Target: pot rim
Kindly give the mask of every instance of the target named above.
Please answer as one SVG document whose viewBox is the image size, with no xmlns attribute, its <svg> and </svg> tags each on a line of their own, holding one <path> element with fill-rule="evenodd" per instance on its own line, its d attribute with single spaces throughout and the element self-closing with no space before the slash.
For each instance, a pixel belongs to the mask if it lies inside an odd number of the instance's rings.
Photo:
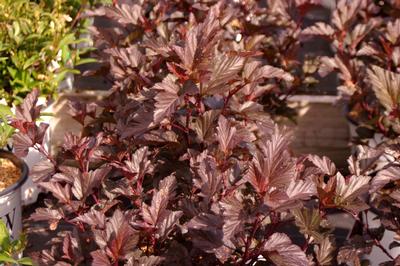
<svg viewBox="0 0 400 266">
<path fill-rule="evenodd" d="M 2 197 L 18 189 L 25 183 L 28 178 L 28 167 L 24 161 L 16 156 L 11 152 L 2 150 L 0 150 L 0 158 L 5 158 L 11 160 L 21 171 L 21 175 L 17 182 L 16 182 L 9 186 L 5 189 L 0 192 L 0 197 Z"/>
</svg>

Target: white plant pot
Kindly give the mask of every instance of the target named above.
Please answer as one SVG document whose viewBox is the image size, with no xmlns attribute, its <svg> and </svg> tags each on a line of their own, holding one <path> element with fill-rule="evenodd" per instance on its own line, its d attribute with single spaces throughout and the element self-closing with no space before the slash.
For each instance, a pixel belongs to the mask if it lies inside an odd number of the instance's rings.
<svg viewBox="0 0 400 266">
<path fill-rule="evenodd" d="M 88 31 L 89 32 L 80 33 L 79 38 L 81 39 L 85 39 L 85 41 L 83 42 L 78 43 L 76 46 L 77 49 L 81 49 L 93 47 L 93 39 L 90 32 Z M 89 17 L 88 19 L 87 17 L 88 23 L 88 28 L 92 27 L 94 23 L 94 17 Z"/>
<path fill-rule="evenodd" d="M 0 151 L 0 157 L 10 159 L 21 171 L 21 176 L 19 180 L 15 183 L 4 190 L 0 192 L 0 217 L 5 223 L 8 229 L 10 234 L 13 239 L 17 239 L 22 229 L 21 187 L 26 181 L 28 177 L 28 168 L 25 163 L 10 152 Z"/>
<path fill-rule="evenodd" d="M 74 78 L 74 74 L 72 73 L 67 73 L 65 79 L 61 82 L 60 82 L 58 90 L 60 92 L 67 90 L 73 90 Z"/>
<path fill-rule="evenodd" d="M 37 200 L 38 196 L 42 190 L 34 183 L 33 179 L 29 176 L 26 182 L 22 185 L 21 190 L 21 195 L 22 205 L 25 206 L 35 203 Z M 22 158 L 28 166 L 29 169 L 31 170 L 34 165 L 44 159 L 43 158 L 42 155 L 36 150 L 32 148 L 30 148 L 27 156 L 23 158 Z"/>
<path fill-rule="evenodd" d="M 383 247 L 388 251 L 391 256 L 395 258 L 400 255 L 400 247 L 396 247 L 392 249 L 389 249 L 389 245 L 395 240 L 396 233 L 392 231 L 386 230 L 380 242 Z M 364 258 L 369 260 L 371 265 L 378 265 L 391 259 L 382 251 L 382 249 L 374 245 L 370 254 L 364 256 Z M 363 212 L 363 218 L 367 220 L 370 228 L 378 228 L 381 224 L 379 219 L 374 219 L 378 216 L 369 210 L 366 218 Z"/>
</svg>

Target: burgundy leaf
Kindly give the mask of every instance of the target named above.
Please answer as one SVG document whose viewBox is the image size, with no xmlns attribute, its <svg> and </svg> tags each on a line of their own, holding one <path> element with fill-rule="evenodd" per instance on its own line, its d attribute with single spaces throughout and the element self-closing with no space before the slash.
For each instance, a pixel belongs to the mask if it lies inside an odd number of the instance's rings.
<svg viewBox="0 0 400 266">
<path fill-rule="evenodd" d="M 98 228 L 103 229 L 105 228 L 106 218 L 104 214 L 102 212 L 91 209 L 91 211 L 77 217 L 72 221 L 77 221 L 85 223 Z"/>
<path fill-rule="evenodd" d="M 53 163 L 48 160 L 43 160 L 33 166 L 30 172 L 30 176 L 34 181 L 35 182 L 40 182 L 49 181 L 49 180 L 55 173 L 55 168 Z"/>
<path fill-rule="evenodd" d="M 111 54 L 110 61 L 110 73 L 115 79 L 119 81 L 128 82 L 132 79 L 142 82 L 144 81 L 139 78 L 141 73 L 137 73 L 136 69 L 140 69 L 143 60 L 143 56 L 136 46 L 131 46 L 127 48 L 112 48 L 107 51 Z"/>
<path fill-rule="evenodd" d="M 380 103 L 385 107 L 388 112 L 396 109 L 400 100 L 400 89 L 399 91 L 400 83 L 400 75 L 396 73 L 386 70 L 377 66 L 372 66 L 372 70 L 368 70 L 368 75 L 371 82 L 373 90 Z"/>
<path fill-rule="evenodd" d="M 117 128 L 121 133 L 121 138 L 123 139 L 128 138 L 132 136 L 137 136 L 142 134 L 147 131 L 151 126 L 153 123 L 153 106 L 152 109 L 141 109 L 136 112 L 133 116 L 129 122 L 129 124 L 124 124 L 121 120 L 117 126 Z M 161 112 L 160 115 L 162 115 Z"/>
<path fill-rule="evenodd" d="M 56 229 L 59 222 L 63 217 L 63 215 L 59 210 L 47 208 L 36 208 L 35 213 L 31 214 L 30 218 L 35 221 L 48 221 L 50 225 L 50 229 L 52 230 Z"/>
<path fill-rule="evenodd" d="M 238 143 L 241 140 L 237 134 L 236 135 L 237 130 L 234 126 L 229 123 L 229 122 L 224 116 L 220 115 L 218 122 L 217 133 L 217 135 L 216 135 L 220 145 L 220 149 L 227 155 Z"/>
<path fill-rule="evenodd" d="M 369 182 L 371 177 L 365 176 L 351 176 L 347 181 L 339 172 L 336 176 L 336 199 L 335 203 L 339 206 L 350 211 L 354 213 L 358 213 L 369 208 L 367 204 L 360 200 L 360 196 L 361 196 L 368 191 L 370 187 Z"/>
<path fill-rule="evenodd" d="M 258 193 L 263 194 L 271 188 L 276 188 L 288 186 L 290 182 L 295 176 L 295 164 L 289 156 L 287 151 L 288 145 L 288 139 L 286 135 L 281 133 L 276 129 L 272 137 L 272 139 L 260 144 L 262 152 L 263 153 L 257 152 L 250 164 L 249 169 L 245 177 L 246 179 Z"/>
<path fill-rule="evenodd" d="M 103 7 L 105 8 L 98 10 L 97 13 L 92 14 L 94 15 L 104 15 L 110 18 L 114 19 L 118 22 L 126 26 L 127 25 L 132 24 L 136 24 L 141 20 L 141 16 L 142 8 L 140 5 L 136 4 L 121 3 L 116 5 L 112 7 Z"/>
<path fill-rule="evenodd" d="M 122 168 L 123 170 L 133 176 L 137 180 L 141 180 L 144 176 L 146 174 L 152 173 L 153 169 L 152 165 L 150 160 L 148 160 L 148 147 L 144 147 L 137 150 L 136 150 L 134 154 L 132 154 L 131 159 L 130 161 L 125 161 L 124 164 L 125 164 Z"/>
<path fill-rule="evenodd" d="M 53 181 L 62 182 L 66 182 L 72 185 L 74 182 L 75 178 L 78 178 L 81 174 L 79 168 L 68 166 L 64 166 L 62 165 L 57 168 L 60 170 L 60 173 L 56 173 L 53 177 Z"/>
<path fill-rule="evenodd" d="M 117 209 L 114 213 L 112 217 L 107 221 L 105 233 L 107 244 L 106 242 L 107 248 L 106 246 L 107 255 L 111 257 L 115 261 L 121 260 L 125 258 L 132 250 L 136 245 L 138 241 L 138 237 L 137 233 L 129 224 L 126 218 L 122 212 Z M 96 241 L 99 246 L 105 245 L 99 242 L 100 238 L 96 237 Z M 96 231 L 100 232 L 104 233 L 104 231 Z"/>
<path fill-rule="evenodd" d="M 163 56 L 164 57 L 168 57 L 169 55 L 172 51 L 171 47 L 170 47 L 165 39 L 161 37 L 160 37 L 156 39 L 155 38 L 151 38 L 144 41 L 143 45 L 145 46 L 143 47 L 147 47 L 154 51 L 155 54 L 158 54 Z"/>
<path fill-rule="evenodd" d="M 94 118 L 96 113 L 96 109 L 97 105 L 94 103 L 88 103 L 81 101 L 70 101 L 69 103 L 69 107 L 68 111 L 71 116 L 81 124 L 84 125 L 85 123 L 85 118 L 88 116 Z"/>
<path fill-rule="evenodd" d="M 182 211 L 168 211 L 164 219 L 160 222 L 156 232 L 156 238 L 161 239 L 159 240 L 164 240 L 174 228 L 174 227 L 179 225 L 179 219 L 182 217 L 183 213 Z"/>
<path fill-rule="evenodd" d="M 321 159 L 321 157 L 314 155 L 308 155 L 308 157 L 307 158 L 316 166 L 325 174 L 330 175 L 334 175 L 336 172 L 336 167 L 332 161 L 324 155 Z"/>
<path fill-rule="evenodd" d="M 183 64 L 187 70 L 192 70 L 195 59 L 197 48 L 198 50 L 198 32 L 199 28 L 197 27 L 193 27 L 187 32 L 186 37 L 185 47 L 183 48 L 176 46 L 173 47 L 175 52 L 176 52 Z"/>
<path fill-rule="evenodd" d="M 16 119 L 28 122 L 33 122 L 39 117 L 40 113 L 40 107 L 36 106 L 39 94 L 39 90 L 37 89 L 33 89 L 24 99 L 22 104 L 21 105 L 16 107 L 15 113 L 16 115 Z"/>
<path fill-rule="evenodd" d="M 357 52 L 357 56 L 371 56 L 378 55 L 379 53 L 379 51 L 373 46 L 368 44 L 364 44 Z"/>
<path fill-rule="evenodd" d="M 21 133 L 22 132 L 19 132 L 13 135 L 13 139 L 14 153 L 19 157 L 26 157 L 29 151 L 29 148 L 33 146 L 34 144 L 30 138 L 26 135 Z"/>
<path fill-rule="evenodd" d="M 292 242 L 288 236 L 282 233 L 275 233 L 265 242 L 264 246 L 265 254 L 278 266 L 294 265 L 307 266 L 310 264 L 305 253 L 301 249 L 300 247 L 292 243 Z"/>
<path fill-rule="evenodd" d="M 127 264 L 124 265 L 128 266 L 154 266 L 161 265 L 164 259 L 164 258 L 157 256 L 151 255 L 153 256 L 142 256 L 138 258 L 131 258 L 129 259 Z"/>
<path fill-rule="evenodd" d="M 83 256 L 81 255 L 81 251 L 79 245 L 78 240 L 71 235 L 72 234 L 68 232 L 65 237 L 63 243 L 63 258 L 67 259 L 77 265 L 84 260 Z"/>
<path fill-rule="evenodd" d="M 282 211 L 282 210 L 295 208 L 302 204 L 302 201 L 308 200 L 313 196 L 317 194 L 316 185 L 310 180 L 292 180 L 289 185 L 285 190 L 274 190 L 267 194 L 264 199 L 266 204 L 274 209 Z"/>
<path fill-rule="evenodd" d="M 283 79 L 289 81 L 293 81 L 293 79 L 294 79 L 292 75 L 279 68 L 274 67 L 266 65 L 262 67 L 258 70 L 261 76 L 265 78 L 274 78 Z"/>
<path fill-rule="evenodd" d="M 223 245 L 222 238 L 223 240 L 223 231 L 222 233 L 223 219 L 219 216 L 211 214 L 201 213 L 195 217 L 188 222 L 187 226 L 191 235 L 193 236 L 193 244 L 198 248 L 210 253 L 214 253 L 215 249 Z"/>
<path fill-rule="evenodd" d="M 110 266 L 112 265 L 109 259 L 105 253 L 104 251 L 100 250 L 96 250 L 90 253 L 91 257 L 92 255 L 93 261 L 93 265 L 100 266 Z"/>
<path fill-rule="evenodd" d="M 224 244 L 228 246 L 233 249 L 235 249 L 235 244 L 234 246 L 233 241 L 237 233 L 243 232 L 243 227 L 246 219 L 249 219 L 243 208 L 244 207 L 241 201 L 238 197 L 237 194 L 233 194 L 233 195 L 229 197 L 225 197 L 220 203 L 220 205 L 223 210 L 224 223 L 222 228 L 223 232 L 223 238 Z"/>
<path fill-rule="evenodd" d="M 371 186 L 371 192 L 376 192 L 390 182 L 395 181 L 400 179 L 400 167 L 391 166 L 378 172 L 378 174 L 372 179 Z"/>
<path fill-rule="evenodd" d="M 346 65 L 343 61 L 339 56 L 335 56 L 334 58 L 324 57 L 321 58 L 321 65 L 319 70 L 318 71 L 320 75 L 324 77 L 325 76 L 337 68 L 340 72 L 340 78 L 344 80 L 345 81 L 352 82 L 353 78 L 352 72 L 349 65 Z"/>
<path fill-rule="evenodd" d="M 334 254 L 335 248 L 334 243 L 332 243 L 329 237 L 325 237 L 319 246 L 316 246 L 315 251 L 317 260 L 320 265 L 331 265 L 334 258 Z"/>
<path fill-rule="evenodd" d="M 379 148 L 374 149 L 369 147 L 363 146 L 357 146 L 357 156 L 351 156 L 347 161 L 349 165 L 349 171 L 354 175 L 361 175 L 362 173 L 366 173 L 370 170 L 374 168 L 379 159 L 383 153 L 383 150 Z"/>
<path fill-rule="evenodd" d="M 42 182 L 38 184 L 45 189 L 53 194 L 56 198 L 60 200 L 61 203 L 66 203 L 67 205 L 70 201 L 71 193 L 71 188 L 69 184 L 63 186 L 60 184 L 56 182 Z"/>
<path fill-rule="evenodd" d="M 200 141 L 209 141 L 211 137 L 212 131 L 213 133 L 214 123 L 215 119 L 218 117 L 219 113 L 217 110 L 210 110 L 203 113 L 202 117 L 197 117 L 194 123 L 191 124 L 191 129 L 193 129 L 196 133 Z"/>
<path fill-rule="evenodd" d="M 176 184 L 175 177 L 173 176 L 169 176 L 161 181 L 159 186 L 161 190 L 156 190 L 153 196 L 153 198 L 150 206 L 145 204 L 142 209 L 142 213 L 144 221 L 150 226 L 157 229 L 157 232 L 165 232 L 169 231 L 169 227 L 173 226 L 173 223 L 181 216 L 180 212 L 174 213 L 166 209 L 169 201 L 171 199 L 174 197 L 175 192 L 174 192 Z M 158 237 L 165 237 L 162 235 L 158 234 Z"/>
<path fill-rule="evenodd" d="M 211 157 L 207 157 L 200 162 L 199 168 L 197 172 L 200 178 L 193 179 L 194 186 L 200 190 L 200 192 L 198 195 L 204 198 L 204 201 L 208 203 L 213 198 L 214 194 L 218 192 L 222 186 L 221 173 L 217 169 L 215 160 Z"/>
<path fill-rule="evenodd" d="M 104 168 L 99 168 L 93 171 L 86 172 L 79 175 L 74 178 L 73 186 L 72 187 L 72 192 L 76 198 L 80 200 L 85 198 L 90 195 L 94 188 L 99 187 L 106 176 L 109 173 L 110 169 L 109 167 L 102 167 Z"/>
<path fill-rule="evenodd" d="M 323 22 L 317 22 L 316 24 L 305 29 L 304 29 L 302 33 L 306 35 L 321 35 L 331 37 L 335 32 L 335 31 L 330 25 Z"/>
<path fill-rule="evenodd" d="M 165 78 L 162 83 L 159 83 L 154 86 L 154 89 L 162 91 L 155 97 L 156 102 L 155 106 L 156 108 L 154 114 L 154 122 L 157 123 L 161 122 L 164 118 L 168 118 L 170 116 L 174 113 L 176 108 L 180 105 L 181 99 L 178 94 L 179 88 L 171 78 Z"/>
<path fill-rule="evenodd" d="M 244 58 L 236 56 L 232 56 L 220 55 L 217 59 L 211 71 L 211 76 L 207 86 L 202 93 L 205 94 L 211 94 L 224 93 L 226 90 L 228 81 L 234 80 L 236 75 L 242 70 L 244 62 Z"/>
<path fill-rule="evenodd" d="M 160 228 L 159 225 L 163 223 L 166 218 L 171 215 L 171 211 L 167 210 L 167 206 L 169 201 L 174 197 L 174 192 L 176 185 L 176 181 L 174 176 L 168 176 L 161 181 L 159 187 L 161 188 L 155 192 L 152 199 L 150 206 L 145 204 L 143 205 L 142 212 L 144 221 L 151 226 L 156 228 Z M 176 217 L 180 215 L 175 215 Z"/>
</svg>

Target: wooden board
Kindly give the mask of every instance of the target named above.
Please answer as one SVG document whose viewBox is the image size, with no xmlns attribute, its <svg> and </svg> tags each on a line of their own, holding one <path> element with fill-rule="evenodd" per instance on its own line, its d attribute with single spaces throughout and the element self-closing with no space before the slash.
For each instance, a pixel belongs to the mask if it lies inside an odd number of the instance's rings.
<svg viewBox="0 0 400 266">
<path fill-rule="evenodd" d="M 293 152 L 297 155 L 310 153 L 328 157 L 334 161 L 339 168 L 347 168 L 346 160 L 350 154 L 349 137 L 349 128 L 342 106 L 335 104 L 337 99 L 336 96 L 303 96 L 295 96 L 290 99 L 290 106 L 296 109 L 298 112 L 297 124 L 286 121 L 280 123 L 291 128 L 294 134 L 292 146 Z"/>
</svg>

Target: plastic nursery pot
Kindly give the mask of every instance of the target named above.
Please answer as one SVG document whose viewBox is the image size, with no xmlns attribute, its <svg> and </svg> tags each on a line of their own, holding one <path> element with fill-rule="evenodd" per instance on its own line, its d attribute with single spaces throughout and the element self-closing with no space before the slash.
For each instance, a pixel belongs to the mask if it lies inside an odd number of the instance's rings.
<svg viewBox="0 0 400 266">
<path fill-rule="evenodd" d="M 22 229 L 22 216 L 21 193 L 21 187 L 26 181 L 28 177 L 28 168 L 25 162 L 18 158 L 12 153 L 7 151 L 0 151 L 0 158 L 4 158 L 10 160 L 16 166 L 20 169 L 21 173 L 20 177 L 17 181 L 0 192 L 0 217 L 5 223 L 10 232 L 11 238 L 17 239 Z"/>
</svg>

